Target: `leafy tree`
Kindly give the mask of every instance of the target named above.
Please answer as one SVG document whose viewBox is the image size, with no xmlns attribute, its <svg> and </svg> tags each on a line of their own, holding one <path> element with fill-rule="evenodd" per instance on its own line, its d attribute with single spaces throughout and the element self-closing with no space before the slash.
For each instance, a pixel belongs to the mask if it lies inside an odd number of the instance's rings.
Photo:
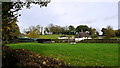
<svg viewBox="0 0 120 68">
<path fill-rule="evenodd" d="M 27 28 L 25 32 L 28 32 L 27 35 L 28 33 L 27 37 L 30 38 L 39 38 L 40 34 L 40 26 L 38 24 L 36 27 L 32 26 L 28 28 Z"/>
<path fill-rule="evenodd" d="M 120 29 L 116 30 L 115 31 L 115 35 L 118 37 L 120 37 Z"/>
<path fill-rule="evenodd" d="M 99 32 L 97 30 L 96 33 L 97 37 L 99 34 Z"/>
<path fill-rule="evenodd" d="M 53 24 L 50 24 L 46 27 L 48 28 L 50 32 L 54 32 L 54 28 L 53 30 L 54 26 Z"/>
<path fill-rule="evenodd" d="M 36 25 L 36 28 L 39 32 L 40 30 L 40 25 Z"/>
<path fill-rule="evenodd" d="M 60 29 L 62 29 L 62 34 L 67 35 L 68 35 L 70 31 L 69 30 L 68 26 L 64 26 Z"/>
<path fill-rule="evenodd" d="M 49 24 L 48 27 L 49 31 L 53 33 L 54 34 L 61 34 L 62 32 L 62 27 L 57 25 L 51 24 Z"/>
<path fill-rule="evenodd" d="M 107 28 L 102 28 L 102 30 L 100 31 L 102 31 L 104 36 L 107 36 L 104 38 L 110 38 L 114 36 L 115 36 L 115 32 L 111 26 L 107 26 Z"/>
<path fill-rule="evenodd" d="M 61 34 L 64 34 L 65 32 L 65 31 L 64 27 L 61 27 Z"/>
<path fill-rule="evenodd" d="M 70 29 L 68 30 L 73 31 L 75 29 L 74 26 L 71 25 L 67 27 Z"/>
<path fill-rule="evenodd" d="M 21 15 L 16 13 L 17 12 L 19 12 L 17 11 L 22 10 L 22 9 L 25 5 L 27 9 L 28 8 L 29 10 L 30 6 L 31 3 L 40 5 L 40 7 L 44 6 L 48 6 L 46 5 L 51 1 L 46 0 L 48 1 L 41 2 L 43 1 L 39 2 L 35 2 L 34 0 L 31 2 L 2 2 L 2 38 L 3 44 L 8 42 L 11 38 L 15 38 L 16 34 L 15 36 L 13 35 L 15 31 L 13 30 L 17 30 L 13 27 L 18 27 L 18 25 L 15 25 L 17 21 L 17 17 Z M 19 29 L 18 30 L 19 32 Z"/>
<path fill-rule="evenodd" d="M 101 32 L 102 31 L 103 32 L 102 35 L 105 36 L 106 36 L 106 31 L 107 29 L 106 28 L 102 28 Z"/>
<path fill-rule="evenodd" d="M 115 36 L 115 32 L 111 26 L 108 26 L 106 32 L 106 38 L 110 38 L 114 36 Z"/>
<path fill-rule="evenodd" d="M 86 25 L 79 25 L 78 27 L 77 25 L 76 32 L 82 32 L 83 31 L 84 32 L 89 31 L 89 27 Z"/>
<path fill-rule="evenodd" d="M 98 37 L 99 33 L 95 28 L 90 28 L 89 30 L 89 34 L 90 34 L 92 38 Z"/>
<path fill-rule="evenodd" d="M 69 34 L 74 35 L 75 34 L 75 30 L 74 26 L 70 25 L 69 27 L 68 25 L 69 30 Z"/>
<path fill-rule="evenodd" d="M 40 32 L 36 30 L 32 30 L 27 36 L 29 38 L 39 38 L 40 34 Z"/>
<path fill-rule="evenodd" d="M 46 26 L 44 29 L 44 34 L 48 34 L 50 32 L 48 28 Z"/>
</svg>

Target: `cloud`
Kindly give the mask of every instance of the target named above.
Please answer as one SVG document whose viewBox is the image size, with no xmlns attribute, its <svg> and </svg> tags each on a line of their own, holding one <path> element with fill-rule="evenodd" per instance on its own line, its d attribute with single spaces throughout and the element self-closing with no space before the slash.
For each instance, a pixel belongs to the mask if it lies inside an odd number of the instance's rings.
<svg viewBox="0 0 120 68">
<path fill-rule="evenodd" d="M 51 23 L 55 24 L 56 25 L 65 26 L 72 25 L 76 27 L 76 26 L 81 25 L 86 25 L 96 28 L 96 27 L 100 29 L 102 28 L 100 27 L 106 27 L 106 25 L 114 25 L 114 27 L 116 26 L 117 22 L 116 18 L 115 20 L 115 15 L 117 14 L 117 3 L 109 3 L 111 2 L 107 3 L 105 2 L 101 3 L 97 2 L 98 3 L 94 2 L 90 2 L 92 3 L 88 2 L 87 3 L 85 2 L 75 2 L 71 3 L 73 2 L 58 3 L 51 1 L 51 3 L 47 5 L 49 6 L 45 8 L 39 8 L 39 6 L 35 6 L 33 5 L 31 9 L 27 10 L 25 9 L 21 11 L 22 16 L 20 17 L 19 18 L 19 22 L 22 23 L 17 25 L 20 25 L 21 30 L 32 25 L 34 26 L 35 25 L 40 25 L 45 27 L 47 25 Z M 104 21 L 102 20 L 106 20 L 106 21 Z M 107 20 L 111 20 L 109 21 L 107 21 Z M 114 16 L 112 16 L 113 14 Z"/>
<path fill-rule="evenodd" d="M 82 20 L 84 21 L 80 21 L 80 23 L 90 24 L 93 23 L 97 22 L 97 20 Z"/>
<path fill-rule="evenodd" d="M 113 19 L 117 19 L 119 17 L 116 15 L 112 16 L 111 16 L 104 18 L 104 21 L 113 20 Z"/>
<path fill-rule="evenodd" d="M 53 2 L 119 2 L 119 0 L 53 0 Z"/>
</svg>

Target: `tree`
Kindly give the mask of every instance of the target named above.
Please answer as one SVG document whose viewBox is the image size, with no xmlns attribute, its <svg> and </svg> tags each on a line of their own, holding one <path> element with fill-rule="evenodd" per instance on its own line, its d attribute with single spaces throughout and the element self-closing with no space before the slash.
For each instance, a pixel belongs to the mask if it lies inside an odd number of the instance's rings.
<svg viewBox="0 0 120 68">
<path fill-rule="evenodd" d="M 15 25 L 17 21 L 17 17 L 21 15 L 16 13 L 17 12 L 20 10 L 22 10 L 22 9 L 25 5 L 27 9 L 28 8 L 29 10 L 30 6 L 31 3 L 40 5 L 40 7 L 44 6 L 48 6 L 47 5 L 50 1 L 49 0 L 42 2 L 43 1 L 39 2 L 33 0 L 30 2 L 2 2 L 2 38 L 3 44 L 8 42 L 11 38 L 12 37 L 13 38 L 17 35 L 13 36 L 13 34 L 10 34 L 16 32 L 12 29 L 15 29 L 12 27 L 17 27 L 19 26 Z"/>
<path fill-rule="evenodd" d="M 116 30 L 115 31 L 115 35 L 118 37 L 120 37 L 120 29 Z"/>
<path fill-rule="evenodd" d="M 50 32 L 54 32 L 54 25 L 52 24 L 50 24 L 46 27 L 48 28 Z"/>
<path fill-rule="evenodd" d="M 75 34 L 75 30 L 74 26 L 70 25 L 69 27 L 68 25 L 69 30 L 69 34 L 74 35 Z"/>
<path fill-rule="evenodd" d="M 71 34 L 72 35 L 76 33 L 74 32 L 75 30 L 74 26 L 70 25 L 71 26 L 64 26 L 62 27 L 57 25 L 51 24 L 49 24 L 45 29 L 44 33 L 50 31 L 48 32 L 52 32 L 54 34 L 65 34 L 70 35 Z"/>
<path fill-rule="evenodd" d="M 89 34 L 90 34 L 92 38 L 94 38 L 98 37 L 99 33 L 95 28 L 90 28 L 89 30 Z"/>
<path fill-rule="evenodd" d="M 106 31 L 107 29 L 106 28 L 102 28 L 101 32 L 102 31 L 103 32 L 102 35 L 105 36 L 106 36 Z"/>
<path fill-rule="evenodd" d="M 44 29 L 44 34 L 48 34 L 50 32 L 48 28 L 46 26 Z"/>
<path fill-rule="evenodd" d="M 110 38 L 114 36 L 115 36 L 115 32 L 111 26 L 108 26 L 106 32 L 106 38 Z"/>
<path fill-rule="evenodd" d="M 78 27 L 77 25 L 76 32 L 82 32 L 83 31 L 84 32 L 89 31 L 89 27 L 86 25 L 79 25 Z"/>
<path fill-rule="evenodd" d="M 27 32 L 28 35 L 26 36 L 29 38 L 39 38 L 40 34 L 40 26 L 38 24 L 36 27 L 32 26 L 28 28 L 27 28 L 25 32 Z"/>
<path fill-rule="evenodd" d="M 111 26 L 107 26 L 107 28 L 102 28 L 101 32 L 102 31 L 103 31 L 103 35 L 107 37 L 104 38 L 110 38 L 114 36 L 115 36 L 115 32 Z"/>
<path fill-rule="evenodd" d="M 74 26 L 71 25 L 67 27 L 70 29 L 68 30 L 73 31 L 75 29 Z"/>
<path fill-rule="evenodd" d="M 48 30 L 54 34 L 61 34 L 62 32 L 62 27 L 57 25 L 51 24 L 49 24 L 47 28 L 50 29 Z"/>
</svg>

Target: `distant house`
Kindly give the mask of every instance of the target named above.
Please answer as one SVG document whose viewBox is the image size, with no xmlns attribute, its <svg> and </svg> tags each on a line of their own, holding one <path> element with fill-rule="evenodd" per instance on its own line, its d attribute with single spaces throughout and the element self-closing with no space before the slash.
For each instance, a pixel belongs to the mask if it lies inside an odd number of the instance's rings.
<svg viewBox="0 0 120 68">
<path fill-rule="evenodd" d="M 58 39 L 68 39 L 70 37 L 66 36 L 62 36 L 58 37 Z"/>
<path fill-rule="evenodd" d="M 102 35 L 100 35 L 99 34 L 98 39 L 102 39 L 106 37 Z"/>
<path fill-rule="evenodd" d="M 84 32 L 80 32 L 75 36 L 75 40 L 76 42 L 86 39 L 93 39 L 91 37 L 88 33 Z"/>
<path fill-rule="evenodd" d="M 59 37 L 57 38 L 59 39 L 74 39 L 74 36 L 61 36 Z"/>
</svg>

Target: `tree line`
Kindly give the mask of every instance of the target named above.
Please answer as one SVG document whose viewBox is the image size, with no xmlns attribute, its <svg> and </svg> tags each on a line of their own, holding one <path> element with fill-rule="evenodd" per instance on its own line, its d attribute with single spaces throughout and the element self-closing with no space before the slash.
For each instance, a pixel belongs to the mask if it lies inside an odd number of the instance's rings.
<svg viewBox="0 0 120 68">
<path fill-rule="evenodd" d="M 99 33 L 95 28 L 89 27 L 86 25 L 78 25 L 76 28 L 72 25 L 66 26 L 62 26 L 51 24 L 47 25 L 49 26 L 42 28 L 44 27 L 39 25 L 35 26 L 32 26 L 24 30 L 24 32 L 28 34 L 28 35 L 29 38 L 30 37 L 34 38 L 33 35 L 34 36 L 33 33 L 35 36 L 44 34 L 46 35 L 53 34 L 70 35 L 75 35 L 79 33 L 79 32 L 83 32 L 88 34 L 93 38 L 95 38 L 99 36 Z M 105 27 L 107 28 L 103 28 L 101 29 L 102 33 L 102 36 L 105 36 L 105 38 L 118 37 L 120 36 L 120 30 L 112 30 L 114 29 L 110 26 Z M 38 34 L 36 34 L 35 33 L 36 30 L 36 33 Z M 33 36 L 30 36 L 29 35 L 31 35 Z"/>
</svg>

